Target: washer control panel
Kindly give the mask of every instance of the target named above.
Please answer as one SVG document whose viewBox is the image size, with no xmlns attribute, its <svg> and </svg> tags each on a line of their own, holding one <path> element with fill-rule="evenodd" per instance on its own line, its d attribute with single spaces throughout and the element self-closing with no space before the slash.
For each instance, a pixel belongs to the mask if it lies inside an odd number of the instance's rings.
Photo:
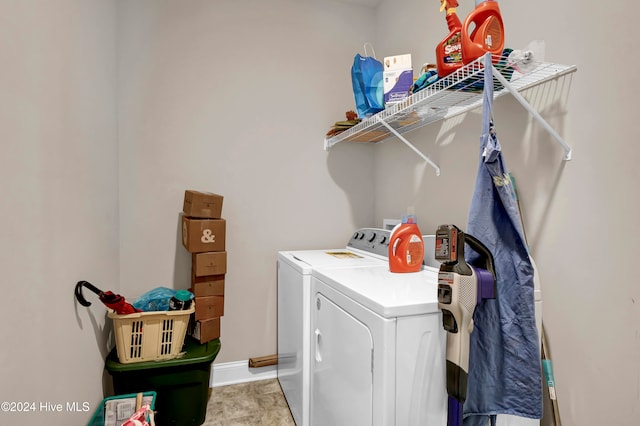
<svg viewBox="0 0 640 426">
<path fill-rule="evenodd" d="M 388 257 L 388 250 L 391 231 L 377 228 L 363 228 L 354 232 L 347 245 L 347 247 L 363 251 L 385 257 Z"/>
</svg>

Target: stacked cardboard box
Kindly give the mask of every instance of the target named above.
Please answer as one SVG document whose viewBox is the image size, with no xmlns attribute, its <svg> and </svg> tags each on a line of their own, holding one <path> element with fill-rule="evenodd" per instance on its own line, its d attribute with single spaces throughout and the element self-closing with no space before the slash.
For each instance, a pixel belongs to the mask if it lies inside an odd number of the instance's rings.
<svg viewBox="0 0 640 426">
<path fill-rule="evenodd" d="M 184 199 L 182 222 L 182 239 L 183 245 L 192 255 L 191 290 L 195 297 L 195 310 L 191 335 L 203 343 L 220 337 L 220 317 L 224 315 L 224 284 L 227 264 L 226 241 L 226 221 L 221 218 L 223 197 L 217 194 L 187 190 Z"/>
</svg>

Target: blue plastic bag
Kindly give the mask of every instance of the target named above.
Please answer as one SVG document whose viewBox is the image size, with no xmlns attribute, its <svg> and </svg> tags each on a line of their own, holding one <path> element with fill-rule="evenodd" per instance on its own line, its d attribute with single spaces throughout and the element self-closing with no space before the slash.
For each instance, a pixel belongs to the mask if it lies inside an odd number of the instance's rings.
<svg viewBox="0 0 640 426">
<path fill-rule="evenodd" d="M 377 61 L 374 53 L 373 57 L 367 56 L 355 55 L 353 64 L 351 69 L 352 83 L 357 113 L 360 118 L 365 118 L 383 110 L 384 110 L 383 66 L 381 62 Z M 367 54 L 365 44 L 365 55 Z"/>
<path fill-rule="evenodd" d="M 144 312 L 153 311 L 169 311 L 169 300 L 176 294 L 176 290 L 163 287 L 159 287 L 145 293 L 136 300 L 133 304 L 134 307 Z"/>
</svg>

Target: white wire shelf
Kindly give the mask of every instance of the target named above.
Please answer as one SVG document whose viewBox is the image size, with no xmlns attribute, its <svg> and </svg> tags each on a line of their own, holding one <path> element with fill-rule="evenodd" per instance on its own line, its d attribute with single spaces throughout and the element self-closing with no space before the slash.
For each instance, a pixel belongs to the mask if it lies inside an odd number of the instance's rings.
<svg viewBox="0 0 640 426">
<path fill-rule="evenodd" d="M 467 65 L 398 103 L 389 105 L 386 109 L 362 121 L 357 125 L 329 138 L 325 138 L 324 145 L 326 151 L 341 141 L 377 143 L 395 137 L 400 139 L 434 167 L 439 176 L 439 168 L 405 139 L 401 136 L 414 129 L 470 111 L 482 105 L 482 89 L 486 57 L 481 57 Z M 571 159 L 571 149 L 562 139 L 527 102 L 518 92 L 577 71 L 576 66 L 541 62 L 527 64 L 528 72 L 518 72 L 518 64 L 495 63 L 498 58 L 494 58 L 493 70 L 494 92 L 494 99 L 510 92 L 552 135 L 564 147 L 566 160 Z"/>
</svg>

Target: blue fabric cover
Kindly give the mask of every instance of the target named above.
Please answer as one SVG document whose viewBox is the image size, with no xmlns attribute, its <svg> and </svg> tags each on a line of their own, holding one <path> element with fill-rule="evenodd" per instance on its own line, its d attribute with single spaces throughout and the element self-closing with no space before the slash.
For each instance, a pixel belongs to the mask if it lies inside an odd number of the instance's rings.
<svg viewBox="0 0 640 426">
<path fill-rule="evenodd" d="M 495 424 L 497 414 L 508 414 L 539 419 L 542 415 L 542 391 L 539 341 L 535 322 L 533 269 L 525 240 L 514 190 L 501 154 L 501 147 L 493 129 L 491 114 L 493 96 L 492 71 L 490 67 L 485 70 L 482 135 L 480 139 L 480 158 L 475 189 L 471 204 L 467 232 L 484 243 L 494 256 L 497 279 L 497 294 L 495 300 L 486 300 L 476 308 L 474 315 L 474 330 L 471 337 L 467 398 L 464 404 L 464 426 L 484 426 L 490 421 Z M 473 264 L 479 255 L 471 250 L 465 250 L 467 263 Z"/>
</svg>

